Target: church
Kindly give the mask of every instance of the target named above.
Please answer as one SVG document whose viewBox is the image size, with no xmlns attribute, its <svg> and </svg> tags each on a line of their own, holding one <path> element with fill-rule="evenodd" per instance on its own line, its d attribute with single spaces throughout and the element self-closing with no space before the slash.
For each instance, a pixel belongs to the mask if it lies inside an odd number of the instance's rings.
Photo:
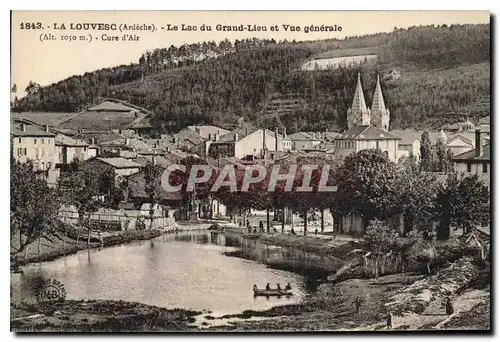
<svg viewBox="0 0 500 342">
<path fill-rule="evenodd" d="M 386 154 L 391 161 L 397 161 L 398 157 L 398 142 L 400 138 L 394 135 L 389 132 L 390 122 L 390 111 L 386 108 L 379 77 L 377 75 L 377 82 L 373 98 L 371 109 L 367 107 L 362 87 L 360 74 L 358 72 L 358 77 L 357 84 L 352 105 L 347 112 L 347 117 L 348 129 L 335 139 L 335 159 L 342 160 L 349 154 L 363 150 L 370 149 L 379 149 Z"/>
</svg>

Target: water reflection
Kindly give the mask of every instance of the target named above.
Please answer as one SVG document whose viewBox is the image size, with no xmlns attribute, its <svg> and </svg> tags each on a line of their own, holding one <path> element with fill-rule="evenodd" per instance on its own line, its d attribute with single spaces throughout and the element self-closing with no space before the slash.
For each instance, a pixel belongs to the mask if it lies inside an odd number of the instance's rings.
<svg viewBox="0 0 500 342">
<path fill-rule="evenodd" d="M 12 294 L 12 301 L 32 301 L 34 297 L 32 289 L 39 278 L 54 278 L 64 284 L 68 299 L 106 299 L 135 301 L 169 308 L 178 307 L 200 310 L 207 309 L 213 311 L 213 315 L 241 312 L 248 309 L 259 310 L 266 309 L 276 305 L 289 304 L 299 302 L 313 286 L 314 278 L 303 277 L 304 272 L 287 272 L 281 262 L 289 256 L 301 264 L 303 259 L 291 254 L 289 250 L 245 240 L 241 236 L 208 232 L 185 232 L 163 236 L 151 241 L 143 241 L 107 248 L 91 250 L 89 260 L 87 250 L 54 261 L 23 267 L 24 274 L 11 274 Z M 258 284 L 260 288 L 268 282 L 286 284 L 290 282 L 294 289 L 294 296 L 290 298 L 279 298 L 253 297 L 252 288 L 253 284 Z M 279 264 L 276 270 L 262 263 L 270 265 Z M 301 266 L 295 266 L 290 270 L 301 271 Z"/>
</svg>

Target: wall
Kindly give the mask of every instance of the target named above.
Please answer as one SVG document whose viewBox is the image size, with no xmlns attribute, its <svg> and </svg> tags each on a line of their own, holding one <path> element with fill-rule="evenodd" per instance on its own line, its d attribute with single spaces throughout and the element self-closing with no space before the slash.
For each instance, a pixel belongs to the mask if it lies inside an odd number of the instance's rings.
<svg viewBox="0 0 500 342">
<path fill-rule="evenodd" d="M 139 172 L 139 168 L 123 168 L 121 169 L 115 169 L 115 175 L 118 176 L 126 176 Z"/>
<path fill-rule="evenodd" d="M 491 162 L 486 161 L 487 165 L 487 172 L 483 174 L 483 163 L 471 163 L 471 171 L 469 174 L 467 164 L 469 163 L 463 162 L 454 162 L 454 167 L 455 171 L 459 174 L 469 175 L 478 174 L 480 181 L 481 179 L 490 191 Z"/>
<path fill-rule="evenodd" d="M 12 141 L 13 155 L 16 161 L 23 163 L 32 160 L 36 168 L 43 170 L 53 169 L 57 160 L 55 145 L 55 137 L 12 137 Z M 24 148 L 26 152 L 24 155 Z M 19 149 L 22 149 L 20 153 Z"/>
<path fill-rule="evenodd" d="M 259 129 L 240 140 L 235 144 L 235 151 L 234 156 L 240 159 L 248 155 L 260 155 L 262 151 L 263 143 L 263 129 Z M 268 151 L 283 151 L 282 143 L 282 139 L 279 135 L 278 140 L 278 149 L 276 149 L 276 139 L 273 131 L 266 130 L 266 147 Z"/>
<path fill-rule="evenodd" d="M 83 161 L 89 159 L 88 148 L 86 147 L 74 147 L 70 146 L 56 145 L 56 150 L 58 159 L 58 163 L 68 164 L 77 159 L 80 161 Z"/>
<path fill-rule="evenodd" d="M 150 229 L 150 221 L 149 210 L 134 210 L 114 209 L 100 208 L 99 210 L 91 215 L 91 224 L 108 223 L 119 223 L 121 230 L 134 230 L 138 228 L 137 223 L 142 220 L 146 229 Z M 155 209 L 153 215 L 153 222 L 152 229 L 167 229 L 176 228 L 177 226 L 172 214 L 168 214 L 169 217 L 166 217 L 167 213 L 162 209 Z M 75 206 L 62 206 L 59 215 L 63 221 L 75 224 L 78 224 L 78 213 Z"/>
</svg>

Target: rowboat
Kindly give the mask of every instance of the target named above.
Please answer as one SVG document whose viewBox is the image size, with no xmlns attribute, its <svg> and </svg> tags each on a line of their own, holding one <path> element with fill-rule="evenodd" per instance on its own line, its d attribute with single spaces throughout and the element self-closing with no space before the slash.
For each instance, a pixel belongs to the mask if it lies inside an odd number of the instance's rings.
<svg viewBox="0 0 500 342">
<path fill-rule="evenodd" d="M 273 289 L 269 290 L 261 289 L 254 289 L 253 292 L 254 292 L 254 296 L 290 296 L 294 294 L 289 290 L 281 290 Z"/>
</svg>

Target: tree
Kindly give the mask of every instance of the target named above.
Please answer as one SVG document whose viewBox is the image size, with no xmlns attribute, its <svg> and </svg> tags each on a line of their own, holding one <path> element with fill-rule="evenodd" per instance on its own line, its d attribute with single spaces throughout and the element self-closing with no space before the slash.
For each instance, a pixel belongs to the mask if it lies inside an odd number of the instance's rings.
<svg viewBox="0 0 500 342">
<path fill-rule="evenodd" d="M 405 236 L 415 225 L 419 227 L 431 225 L 434 218 L 434 207 L 439 187 L 438 177 L 435 173 L 425 172 L 410 160 L 399 162 L 396 185 L 397 187 L 397 199 L 395 203 L 395 214 L 403 214 L 405 227 L 404 232 Z"/>
<path fill-rule="evenodd" d="M 99 196 L 102 194 L 102 174 L 93 168 L 78 169 L 78 170 L 65 174 L 61 177 L 59 185 L 66 190 L 66 195 L 68 202 L 76 207 L 78 212 L 80 224 L 84 227 L 87 226 L 87 247 L 90 247 L 91 226 L 90 221 L 92 213 L 98 210 L 102 203 Z M 79 242 L 80 229 L 77 230 L 77 246 Z"/>
<path fill-rule="evenodd" d="M 376 218 L 381 219 L 391 217 L 395 209 L 394 207 L 397 197 L 396 170 L 396 165 L 388 159 L 386 155 L 379 150 L 363 150 L 345 157 L 344 164 L 339 167 L 335 176 L 338 189 L 333 206 L 333 211 L 346 215 L 354 213 L 360 214 L 363 218 L 364 225 L 367 226 L 368 222 Z"/>
<path fill-rule="evenodd" d="M 426 131 L 424 131 L 421 136 L 420 155 L 421 161 L 420 159 L 420 164 L 423 171 L 431 171 L 432 159 L 433 161 L 432 154 L 432 144 L 429 138 L 429 133 Z"/>
<path fill-rule="evenodd" d="M 150 208 L 149 212 L 150 218 L 150 230 L 153 226 L 154 212 L 154 205 L 160 202 L 161 198 L 161 180 L 163 169 L 161 166 L 148 162 L 144 168 L 145 184 L 145 191 L 147 195 L 150 202 Z"/>
<path fill-rule="evenodd" d="M 364 238 L 365 245 L 372 254 L 375 260 L 374 267 L 374 273 L 377 278 L 379 274 L 379 266 L 381 261 L 384 262 L 385 255 L 395 249 L 397 244 L 396 240 L 399 234 L 391 227 L 386 222 L 375 219 L 366 227 Z"/>
<path fill-rule="evenodd" d="M 436 216 L 440 221 L 437 238 L 444 241 L 450 237 L 450 227 L 462 228 L 464 234 L 468 232 L 475 226 L 488 224 L 490 219 L 490 195 L 487 188 L 477 175 L 468 175 L 463 177 L 451 172 L 447 177 L 446 181 L 438 190 L 435 209 L 436 211 Z"/>
<path fill-rule="evenodd" d="M 33 170 L 33 164 L 30 162 L 22 164 L 14 161 L 11 161 L 10 191 L 11 195 L 10 201 L 11 239 L 11 256 L 19 253 L 26 249 L 28 245 L 41 237 L 51 240 L 51 235 L 54 231 L 59 211 L 60 205 L 59 197 L 56 190 L 48 187 L 46 181 L 38 176 L 40 175 Z M 18 244 L 13 243 L 18 238 Z"/>
</svg>

